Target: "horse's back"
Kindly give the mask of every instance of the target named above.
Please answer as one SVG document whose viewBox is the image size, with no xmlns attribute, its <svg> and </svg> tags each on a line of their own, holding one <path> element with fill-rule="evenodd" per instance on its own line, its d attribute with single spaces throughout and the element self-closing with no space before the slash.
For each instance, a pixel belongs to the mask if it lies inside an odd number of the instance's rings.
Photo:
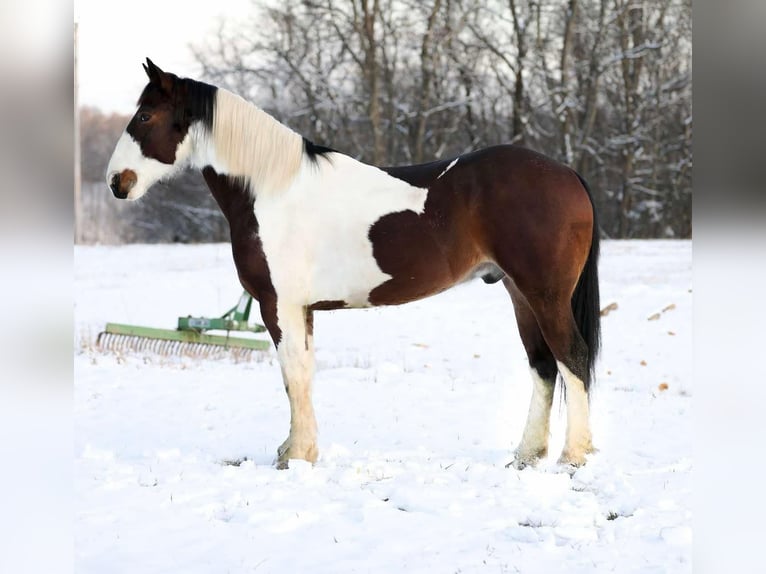
<svg viewBox="0 0 766 574">
<path fill-rule="evenodd" d="M 374 304 L 392 304 L 420 298 L 443 290 L 469 277 L 478 266 L 513 258 L 515 263 L 504 266 L 524 268 L 514 260 L 551 258 L 551 245 L 555 249 L 570 222 L 582 219 L 582 226 L 590 221 L 581 212 L 590 204 L 576 174 L 569 168 L 541 154 L 518 146 L 502 145 L 482 149 L 456 157 L 418 165 L 381 168 L 392 176 L 429 191 L 423 213 L 405 212 L 387 214 L 371 227 L 370 236 L 378 266 L 392 278 L 372 292 L 369 300 Z"/>
<path fill-rule="evenodd" d="M 437 230 L 445 222 L 457 227 L 462 220 L 481 243 L 494 242 L 494 237 L 512 235 L 518 240 L 538 229 L 545 229 L 546 234 L 555 234 L 572 226 L 592 226 L 593 215 L 591 199 L 576 173 L 569 167 L 541 153 L 516 145 L 497 145 L 478 150 L 456 157 L 419 165 L 382 168 L 391 175 L 416 186 L 428 188 L 425 216 Z M 453 228 L 447 231 L 458 232 L 466 230 Z"/>
</svg>

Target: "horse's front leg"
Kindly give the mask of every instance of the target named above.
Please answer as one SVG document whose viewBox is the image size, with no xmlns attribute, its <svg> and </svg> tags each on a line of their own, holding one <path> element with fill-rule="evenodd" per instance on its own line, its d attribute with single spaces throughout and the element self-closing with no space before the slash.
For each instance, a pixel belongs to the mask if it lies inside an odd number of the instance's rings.
<svg viewBox="0 0 766 574">
<path fill-rule="evenodd" d="M 318 456 L 317 439 L 317 426 L 312 401 L 312 382 L 314 371 L 313 318 L 312 311 L 304 306 L 265 301 L 261 303 L 262 316 L 275 344 L 289 401 L 291 414 L 289 435 L 279 448 L 276 463 L 278 468 L 287 468 L 289 459 L 301 459 L 311 462 L 316 462 Z"/>
</svg>

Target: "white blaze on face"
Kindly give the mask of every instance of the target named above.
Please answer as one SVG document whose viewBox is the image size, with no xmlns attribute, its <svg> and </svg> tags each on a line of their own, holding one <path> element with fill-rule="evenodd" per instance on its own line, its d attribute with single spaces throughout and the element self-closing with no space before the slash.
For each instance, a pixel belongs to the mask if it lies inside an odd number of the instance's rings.
<svg viewBox="0 0 766 574">
<path fill-rule="evenodd" d="M 126 130 L 118 141 L 109 162 L 106 172 L 107 185 L 109 185 L 114 175 L 129 170 L 136 174 L 136 182 L 130 189 L 127 196 L 128 200 L 135 200 L 143 196 L 153 184 L 176 173 L 191 157 L 192 139 L 188 133 L 184 139 L 178 146 L 176 153 L 176 159 L 174 164 L 165 164 L 153 158 L 144 156 L 138 143 Z"/>
</svg>

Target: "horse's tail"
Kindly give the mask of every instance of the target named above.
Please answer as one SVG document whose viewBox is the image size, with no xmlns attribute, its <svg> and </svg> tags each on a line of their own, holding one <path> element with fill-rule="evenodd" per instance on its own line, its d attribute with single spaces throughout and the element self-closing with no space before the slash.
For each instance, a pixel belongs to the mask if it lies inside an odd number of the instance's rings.
<svg viewBox="0 0 766 574">
<path fill-rule="evenodd" d="M 592 239 L 589 254 L 571 300 L 573 314 L 580 333 L 588 347 L 588 355 L 587 364 L 589 376 L 584 383 L 587 393 L 594 379 L 595 362 L 600 348 L 601 331 L 600 318 L 600 302 L 598 272 L 599 244 L 599 230 L 595 206 L 590 188 L 584 178 L 577 174 L 588 195 L 593 207 L 593 224 Z"/>
</svg>

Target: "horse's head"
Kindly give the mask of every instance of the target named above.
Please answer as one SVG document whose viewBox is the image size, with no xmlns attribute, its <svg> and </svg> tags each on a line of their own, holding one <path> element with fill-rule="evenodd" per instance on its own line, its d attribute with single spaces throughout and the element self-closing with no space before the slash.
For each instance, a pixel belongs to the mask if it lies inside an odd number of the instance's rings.
<svg viewBox="0 0 766 574">
<path fill-rule="evenodd" d="M 190 127 L 198 119 L 188 105 L 189 82 L 170 73 L 164 72 L 147 58 L 144 68 L 150 80 L 139 98 L 138 108 L 118 142 L 110 160 L 106 174 L 107 183 L 116 198 L 135 200 L 142 196 L 154 183 L 175 173 L 189 163 L 193 149 Z"/>
</svg>

